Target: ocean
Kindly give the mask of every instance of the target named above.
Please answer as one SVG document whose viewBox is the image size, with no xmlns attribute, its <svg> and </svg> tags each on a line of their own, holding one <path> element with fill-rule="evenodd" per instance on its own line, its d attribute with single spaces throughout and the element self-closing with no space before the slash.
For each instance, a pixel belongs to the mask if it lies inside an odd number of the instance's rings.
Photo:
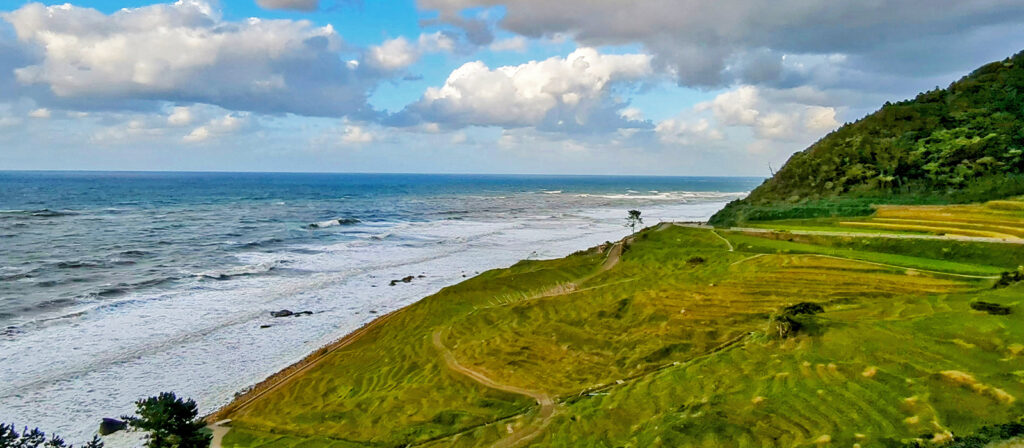
<svg viewBox="0 0 1024 448">
<path fill-rule="evenodd" d="M 572 176 L 114 172 L 0 172 L 0 421 L 56 432 L 75 443 L 90 438 L 102 418 L 132 413 L 134 401 L 165 390 L 196 399 L 203 414 L 227 403 L 238 392 L 375 318 L 483 271 L 507 266 L 526 258 L 552 258 L 626 236 L 626 210 L 641 209 L 645 226 L 672 220 L 705 220 L 727 202 L 741 197 L 763 181 L 759 178 Z M 271 317 L 272 311 L 312 312 L 301 316 Z"/>
</svg>

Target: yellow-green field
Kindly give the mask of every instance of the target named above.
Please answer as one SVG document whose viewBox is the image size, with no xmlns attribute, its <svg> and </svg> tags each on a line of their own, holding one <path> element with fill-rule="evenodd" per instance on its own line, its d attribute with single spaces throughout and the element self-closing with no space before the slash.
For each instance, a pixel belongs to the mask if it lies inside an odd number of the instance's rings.
<svg viewBox="0 0 1024 448">
<path fill-rule="evenodd" d="M 232 419 L 223 446 L 456 446 L 460 447 L 561 446 L 623 447 L 852 445 L 883 446 L 922 440 L 940 442 L 990 424 L 1012 421 L 1024 414 L 1024 286 L 994 287 L 999 274 L 1024 264 L 1024 244 L 985 241 L 755 232 L 713 230 L 664 224 L 644 231 L 629 240 L 555 260 L 521 262 L 507 269 L 489 271 L 387 316 L 361 333 L 314 356 L 299 372 L 277 377 L 214 417 Z M 783 337 L 770 324 L 784 307 L 803 302 L 822 304 L 824 312 L 799 317 L 800 329 Z M 874 219 L 936 220 L 946 209 L 882 208 Z M 988 203 L 969 215 L 990 225 L 1024 215 L 1024 209 L 1006 210 Z M 1011 314 L 995 315 L 970 308 L 978 300 L 1009 306 Z"/>
<path fill-rule="evenodd" d="M 751 223 L 752 227 L 771 229 L 806 230 L 819 230 L 845 232 L 872 233 L 913 233 L 1003 239 L 1014 241 L 1018 241 L 1024 238 L 1024 201 L 1016 199 L 990 201 L 983 204 L 919 206 L 887 205 L 876 206 L 874 215 L 861 218 L 828 218 L 801 220 L 792 220 Z"/>
</svg>

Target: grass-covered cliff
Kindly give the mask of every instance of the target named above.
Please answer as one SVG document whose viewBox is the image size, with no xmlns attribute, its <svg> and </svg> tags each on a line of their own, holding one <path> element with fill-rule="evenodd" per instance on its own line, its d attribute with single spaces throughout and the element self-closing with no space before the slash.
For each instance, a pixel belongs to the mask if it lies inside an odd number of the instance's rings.
<svg viewBox="0 0 1024 448">
<path fill-rule="evenodd" d="M 1017 423 L 1024 410 L 1024 313 L 1019 309 L 1024 288 L 1016 269 L 1023 262 L 1024 202 L 1004 201 L 999 208 L 980 206 L 913 207 L 916 219 L 942 223 L 946 236 L 886 232 L 856 239 L 836 231 L 716 230 L 665 223 L 620 242 L 553 260 L 531 260 L 483 273 L 378 320 L 246 394 L 209 420 L 231 419 L 219 446 L 281 448 L 334 447 L 646 447 L 937 446 L 952 441 L 1001 440 L 1019 435 Z M 1007 233 L 1000 239 L 976 228 L 994 226 Z"/>
<path fill-rule="evenodd" d="M 989 200 L 1024 194 L 1024 51 L 1010 58 L 985 65 L 946 88 L 922 93 L 912 100 L 886 104 L 878 111 L 829 134 L 807 149 L 792 156 L 783 168 L 744 199 L 733 202 L 713 217 L 711 223 L 718 226 L 733 225 L 747 221 L 810 217 L 866 215 L 871 212 L 870 203 L 958 203 Z"/>
</svg>

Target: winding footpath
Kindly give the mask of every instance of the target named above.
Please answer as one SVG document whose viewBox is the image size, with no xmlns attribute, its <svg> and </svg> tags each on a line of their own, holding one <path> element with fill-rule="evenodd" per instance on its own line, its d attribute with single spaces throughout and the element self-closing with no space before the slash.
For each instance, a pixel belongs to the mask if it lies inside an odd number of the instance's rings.
<svg viewBox="0 0 1024 448">
<path fill-rule="evenodd" d="M 529 397 L 536 401 L 540 407 L 537 419 L 524 429 L 514 432 L 492 445 L 493 448 L 508 448 L 520 446 L 539 435 L 550 422 L 551 418 L 555 415 L 556 405 L 554 398 L 550 395 L 542 391 L 536 391 L 515 386 L 499 383 L 491 379 L 482 373 L 460 364 L 453 354 L 443 343 L 442 330 L 436 330 L 432 336 L 433 344 L 441 354 L 448 369 L 463 375 L 480 384 L 489 388 Z"/>
</svg>

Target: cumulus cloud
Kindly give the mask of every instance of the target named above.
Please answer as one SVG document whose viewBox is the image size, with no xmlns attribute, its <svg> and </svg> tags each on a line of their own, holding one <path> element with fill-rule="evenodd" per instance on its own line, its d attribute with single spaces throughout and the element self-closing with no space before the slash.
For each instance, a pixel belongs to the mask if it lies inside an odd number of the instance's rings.
<svg viewBox="0 0 1024 448">
<path fill-rule="evenodd" d="M 416 42 L 411 42 L 404 37 L 390 39 L 378 45 L 369 47 L 364 57 L 366 65 L 374 69 L 386 72 L 402 70 L 417 62 L 423 54 L 438 52 L 451 52 L 455 50 L 456 42 L 450 35 L 441 32 L 420 35 Z"/>
<path fill-rule="evenodd" d="M 318 27 L 307 21 L 249 19 L 237 22 L 224 21 L 210 4 L 200 0 L 180 0 L 174 3 L 123 9 L 108 15 L 96 10 L 67 4 L 48 7 L 38 3 L 32 3 L 0 16 L 13 27 L 19 42 L 33 47 L 39 56 L 36 61 L 15 70 L 18 83 L 31 86 L 46 86 L 57 98 L 105 101 L 129 108 L 133 101 L 172 101 L 207 103 L 235 110 L 325 116 L 335 116 L 365 112 L 367 92 L 378 80 L 358 72 L 359 68 L 340 59 L 343 41 L 331 26 Z"/>
<path fill-rule="evenodd" d="M 375 135 L 369 131 L 360 126 L 352 125 L 347 125 L 342 134 L 341 139 L 343 143 L 357 145 L 369 143 L 375 140 Z"/>
<path fill-rule="evenodd" d="M 774 101 L 768 101 L 760 88 L 748 84 L 716 96 L 713 100 L 698 104 L 694 108 L 697 112 L 710 111 L 717 122 L 725 126 L 739 126 L 751 128 L 759 138 L 778 140 L 794 139 L 805 133 L 819 133 L 833 129 L 839 126 L 834 108 L 785 100 L 787 95 L 774 91 L 770 96 L 774 97 Z"/>
<path fill-rule="evenodd" d="M 250 124 L 248 116 L 235 114 L 227 114 L 225 116 L 213 119 L 205 124 L 194 129 L 188 134 L 183 137 L 183 141 L 190 143 L 197 143 L 224 136 L 237 133 Z"/>
<path fill-rule="evenodd" d="M 167 123 L 172 126 L 186 126 L 191 124 L 194 122 L 195 118 L 191 108 L 187 107 L 174 107 L 172 111 L 167 118 Z"/>
<path fill-rule="evenodd" d="M 659 122 L 655 129 L 655 133 L 660 141 L 665 144 L 682 145 L 687 146 L 704 143 L 717 140 L 721 140 L 725 137 L 720 130 L 712 127 L 711 123 L 706 119 L 699 119 L 693 122 L 689 122 L 683 119 L 673 118 Z"/>
<path fill-rule="evenodd" d="M 535 126 L 543 130 L 578 131 L 593 130 L 599 127 L 609 131 L 622 126 L 636 126 L 644 124 L 627 121 L 619 112 L 626 105 L 612 93 L 616 84 L 640 81 L 652 75 L 651 58 L 643 54 L 604 55 L 591 48 L 580 48 L 563 58 L 555 57 L 541 61 L 532 61 L 516 66 L 505 66 L 492 69 L 480 61 L 466 63 L 452 72 L 442 87 L 429 87 L 420 100 L 406 108 L 401 115 L 407 120 L 432 122 L 451 127 L 473 126 L 499 126 L 504 128 Z"/>
<path fill-rule="evenodd" d="M 319 0 L 256 0 L 256 4 L 265 9 L 280 10 L 316 11 L 319 7 Z"/>
<path fill-rule="evenodd" d="M 42 119 L 46 119 L 51 117 L 51 111 L 46 108 L 38 108 L 29 112 L 29 117 Z"/>
<path fill-rule="evenodd" d="M 1005 25 L 1019 26 L 1024 17 L 1024 3 L 1017 0 L 955 1 L 915 0 L 871 1 L 779 0 L 769 6 L 753 0 L 689 0 L 632 2 L 575 0 L 540 2 L 532 0 L 417 0 L 420 8 L 439 11 L 441 17 L 457 17 L 460 12 L 482 7 L 503 6 L 505 15 L 498 25 L 505 29 L 529 37 L 550 37 L 565 32 L 584 45 L 608 45 L 641 43 L 656 57 L 655 64 L 675 75 L 681 84 L 699 86 L 721 86 L 737 82 L 758 84 L 780 82 L 786 77 L 781 57 L 787 54 L 825 55 L 844 54 L 855 56 L 846 62 L 864 70 L 894 71 L 909 63 L 918 73 L 936 69 L 935 64 L 926 61 L 951 59 L 949 53 L 931 51 L 939 41 L 951 44 L 938 46 L 956 50 L 968 68 L 985 60 L 976 61 L 979 45 L 964 47 L 955 42 L 986 27 Z M 1002 34 L 992 35 L 986 42 L 1004 52 L 1016 51 L 1019 45 Z M 894 53 L 911 58 L 893 58 Z"/>
</svg>

